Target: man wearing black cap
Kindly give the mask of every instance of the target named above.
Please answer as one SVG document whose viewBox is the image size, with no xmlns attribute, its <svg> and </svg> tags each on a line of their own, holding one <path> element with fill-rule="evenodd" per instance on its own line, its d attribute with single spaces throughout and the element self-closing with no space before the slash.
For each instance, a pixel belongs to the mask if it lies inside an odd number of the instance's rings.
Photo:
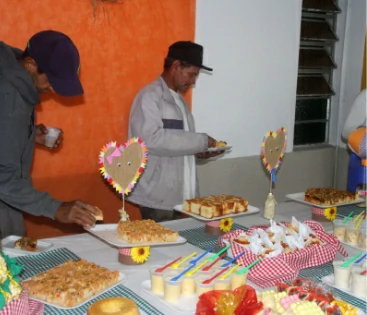
<svg viewBox="0 0 367 315">
<path fill-rule="evenodd" d="M 10 235 L 24 236 L 25 230 L 21 210 L 37 216 L 42 215 L 64 223 L 75 223 L 85 226 L 92 226 L 95 222 L 93 214 L 99 213 L 95 208 L 80 201 L 62 202 L 52 198 L 49 194 L 37 190 L 32 186 L 30 174 L 34 151 L 34 143 L 44 143 L 45 128 L 43 125 L 35 126 L 35 106 L 40 103 L 39 94 L 47 92 L 52 90 L 63 96 L 74 96 L 83 94 L 83 89 L 78 77 L 80 63 L 78 51 L 69 37 L 56 31 L 44 31 L 34 35 L 29 41 L 27 47 L 23 52 L 0 41 L 0 232 L 1 238 Z"/>
<path fill-rule="evenodd" d="M 139 137 L 144 140 L 148 147 L 149 153 L 149 159 L 146 170 L 129 198 L 130 201 L 139 205 L 143 219 L 152 219 L 157 222 L 179 218 L 178 214 L 172 210 L 175 205 L 182 204 L 184 200 L 193 198 L 198 195 L 198 191 L 195 156 L 199 158 L 208 158 L 224 152 L 206 152 L 207 148 L 215 146 L 216 140 L 204 133 L 195 133 L 194 120 L 186 102 L 180 93 L 184 93 L 195 83 L 201 68 L 211 72 L 213 70 L 203 65 L 203 46 L 187 41 L 179 41 L 169 47 L 168 54 L 164 62 L 164 71 L 158 79 L 142 89 L 135 98 L 130 114 L 129 129 L 129 137 Z"/>
</svg>

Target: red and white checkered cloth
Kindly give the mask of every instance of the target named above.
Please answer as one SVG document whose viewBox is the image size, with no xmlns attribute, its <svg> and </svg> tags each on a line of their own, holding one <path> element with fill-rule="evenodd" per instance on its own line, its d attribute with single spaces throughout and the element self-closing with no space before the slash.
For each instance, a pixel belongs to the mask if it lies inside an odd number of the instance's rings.
<svg viewBox="0 0 367 315">
<path fill-rule="evenodd" d="M 313 221 L 304 221 L 315 233 L 324 245 L 318 245 L 316 244 L 293 253 L 283 254 L 273 258 L 263 258 L 261 262 L 252 267 L 248 275 L 248 279 L 257 285 L 262 288 L 274 286 L 275 282 L 291 280 L 297 277 L 300 270 L 303 269 L 324 264 L 334 259 L 338 251 L 344 256 L 348 255 L 338 239 L 333 235 L 326 233 L 321 224 Z M 244 251 L 244 248 L 231 240 L 237 237 L 239 234 L 244 233 L 251 235 L 253 230 L 259 228 L 266 229 L 270 226 L 260 225 L 262 226 L 254 226 L 249 229 L 247 233 L 243 230 L 237 230 L 227 233 L 218 239 L 218 243 L 221 247 L 225 246 L 223 239 L 230 241 L 232 252 L 235 257 Z M 248 250 L 246 253 L 236 261 L 242 263 L 246 266 L 250 264 L 259 257 Z"/>
<path fill-rule="evenodd" d="M 44 304 L 30 299 L 27 291 L 23 286 L 23 290 L 19 298 L 10 302 L 0 311 L 0 315 L 43 315 L 44 313 Z"/>
<path fill-rule="evenodd" d="M 131 256 L 131 248 L 119 248 L 119 253 L 123 255 L 130 256 Z"/>
</svg>

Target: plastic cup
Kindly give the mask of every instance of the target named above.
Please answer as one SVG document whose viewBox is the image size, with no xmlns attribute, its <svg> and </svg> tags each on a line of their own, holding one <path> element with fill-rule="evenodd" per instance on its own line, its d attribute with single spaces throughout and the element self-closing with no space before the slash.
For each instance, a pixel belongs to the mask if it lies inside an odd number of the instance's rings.
<svg viewBox="0 0 367 315">
<path fill-rule="evenodd" d="M 209 278 L 204 275 L 200 275 L 202 276 L 198 276 L 195 280 L 196 288 L 196 293 L 198 297 L 202 294 L 210 291 L 214 290 L 214 281 L 213 281 L 208 284 L 203 284 L 203 282 Z"/>
<path fill-rule="evenodd" d="M 196 288 L 195 280 L 196 276 L 194 275 L 184 275 L 183 278 L 182 282 L 181 291 L 182 295 L 189 296 L 191 296 L 195 294 Z"/>
<path fill-rule="evenodd" d="M 351 268 L 352 268 L 350 264 L 348 267 L 341 267 L 341 265 L 345 262 L 343 261 L 335 261 L 333 262 L 334 272 L 334 283 L 336 287 L 343 289 L 348 289 L 350 285 Z"/>
<path fill-rule="evenodd" d="M 358 268 L 353 268 L 352 271 L 352 276 L 351 287 L 352 293 L 356 295 L 358 297 L 363 299 L 367 299 L 367 276 L 365 275 L 361 275 L 361 273 L 366 269 Z"/>
<path fill-rule="evenodd" d="M 230 290 L 231 286 L 231 281 L 232 275 L 229 275 L 227 278 L 223 279 L 221 279 L 221 276 L 220 276 L 214 280 L 214 290 Z"/>
<path fill-rule="evenodd" d="M 151 291 L 155 294 L 163 294 L 164 292 L 164 277 L 165 273 L 163 272 L 157 273 L 159 272 L 155 272 L 156 269 L 161 267 L 163 266 L 154 266 L 150 268 L 151 289 Z"/>
<path fill-rule="evenodd" d="M 346 232 L 346 224 L 343 224 L 343 220 L 341 219 L 335 219 L 333 222 L 333 235 L 337 237 L 339 241 L 344 241 Z"/>
<path fill-rule="evenodd" d="M 363 249 L 366 250 L 367 250 L 367 231 L 365 230 L 361 230 L 360 233 L 358 246 Z"/>
<path fill-rule="evenodd" d="M 248 271 L 241 274 L 235 273 L 232 274 L 231 285 L 231 290 L 234 290 L 246 284 L 248 273 Z M 242 269 L 238 270 L 239 271 Z"/>
<path fill-rule="evenodd" d="M 165 275 L 164 278 L 164 299 L 169 302 L 175 302 L 180 298 L 182 283 L 183 279 L 182 277 L 177 280 L 178 281 L 174 281 L 170 280 L 175 276 L 171 275 Z"/>
<path fill-rule="evenodd" d="M 354 246 L 358 246 L 360 232 L 359 228 L 355 228 L 356 224 L 355 222 L 348 221 L 347 225 L 346 223 L 346 228 L 345 241 L 346 243 Z"/>
<path fill-rule="evenodd" d="M 54 146 L 58 138 L 61 131 L 60 129 L 51 127 L 46 127 L 48 131 L 48 132 L 45 136 L 45 141 L 44 145 L 52 149 Z"/>
</svg>

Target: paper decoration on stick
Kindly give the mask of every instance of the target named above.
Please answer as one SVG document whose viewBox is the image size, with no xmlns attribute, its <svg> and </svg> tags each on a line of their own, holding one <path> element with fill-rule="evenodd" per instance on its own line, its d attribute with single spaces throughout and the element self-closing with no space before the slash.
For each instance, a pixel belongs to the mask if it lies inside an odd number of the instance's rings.
<svg viewBox="0 0 367 315">
<path fill-rule="evenodd" d="M 277 169 L 281 163 L 283 159 L 287 144 L 287 134 L 286 129 L 283 127 L 274 132 L 270 131 L 266 135 L 263 140 L 261 148 L 261 153 L 262 161 L 264 165 L 271 175 L 273 183 L 277 179 L 275 174 Z"/>
<path fill-rule="evenodd" d="M 111 142 L 104 146 L 101 151 L 99 157 L 99 164 L 102 175 L 116 190 L 116 191 L 122 195 L 123 203 L 123 207 L 120 211 L 121 217 L 126 220 L 128 216 L 124 209 L 124 201 L 125 195 L 128 195 L 133 189 L 145 169 L 148 157 L 148 151 L 144 142 L 139 138 L 130 138 L 125 144 L 121 145 L 115 142 Z"/>
</svg>

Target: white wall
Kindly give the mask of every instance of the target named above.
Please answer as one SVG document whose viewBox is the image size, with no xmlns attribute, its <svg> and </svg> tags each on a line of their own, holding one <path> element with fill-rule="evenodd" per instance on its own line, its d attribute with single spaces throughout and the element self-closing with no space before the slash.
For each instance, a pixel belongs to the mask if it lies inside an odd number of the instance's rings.
<svg viewBox="0 0 367 315">
<path fill-rule="evenodd" d="M 342 142 L 341 136 L 341 132 L 352 105 L 361 88 L 361 83 L 363 59 L 364 45 L 367 24 L 366 17 L 366 0 L 340 0 L 340 6 L 343 11 L 338 18 L 337 28 L 337 32 L 341 40 L 336 44 L 335 51 L 335 60 L 339 67 L 334 73 L 334 88 L 337 95 L 332 98 L 331 111 L 330 144 L 346 147 L 346 144 Z"/>
<path fill-rule="evenodd" d="M 287 128 L 289 135 L 288 150 L 292 152 L 296 94 L 301 8 L 301 0 L 256 1 L 252 0 L 197 0 L 196 15 L 196 41 L 204 46 L 204 64 L 214 68 L 213 74 L 201 73 L 193 93 L 193 111 L 198 131 L 206 132 L 218 140 L 224 140 L 233 146 L 232 152 L 225 157 L 239 157 L 259 155 L 261 142 L 266 132 L 283 126 Z"/>
</svg>

